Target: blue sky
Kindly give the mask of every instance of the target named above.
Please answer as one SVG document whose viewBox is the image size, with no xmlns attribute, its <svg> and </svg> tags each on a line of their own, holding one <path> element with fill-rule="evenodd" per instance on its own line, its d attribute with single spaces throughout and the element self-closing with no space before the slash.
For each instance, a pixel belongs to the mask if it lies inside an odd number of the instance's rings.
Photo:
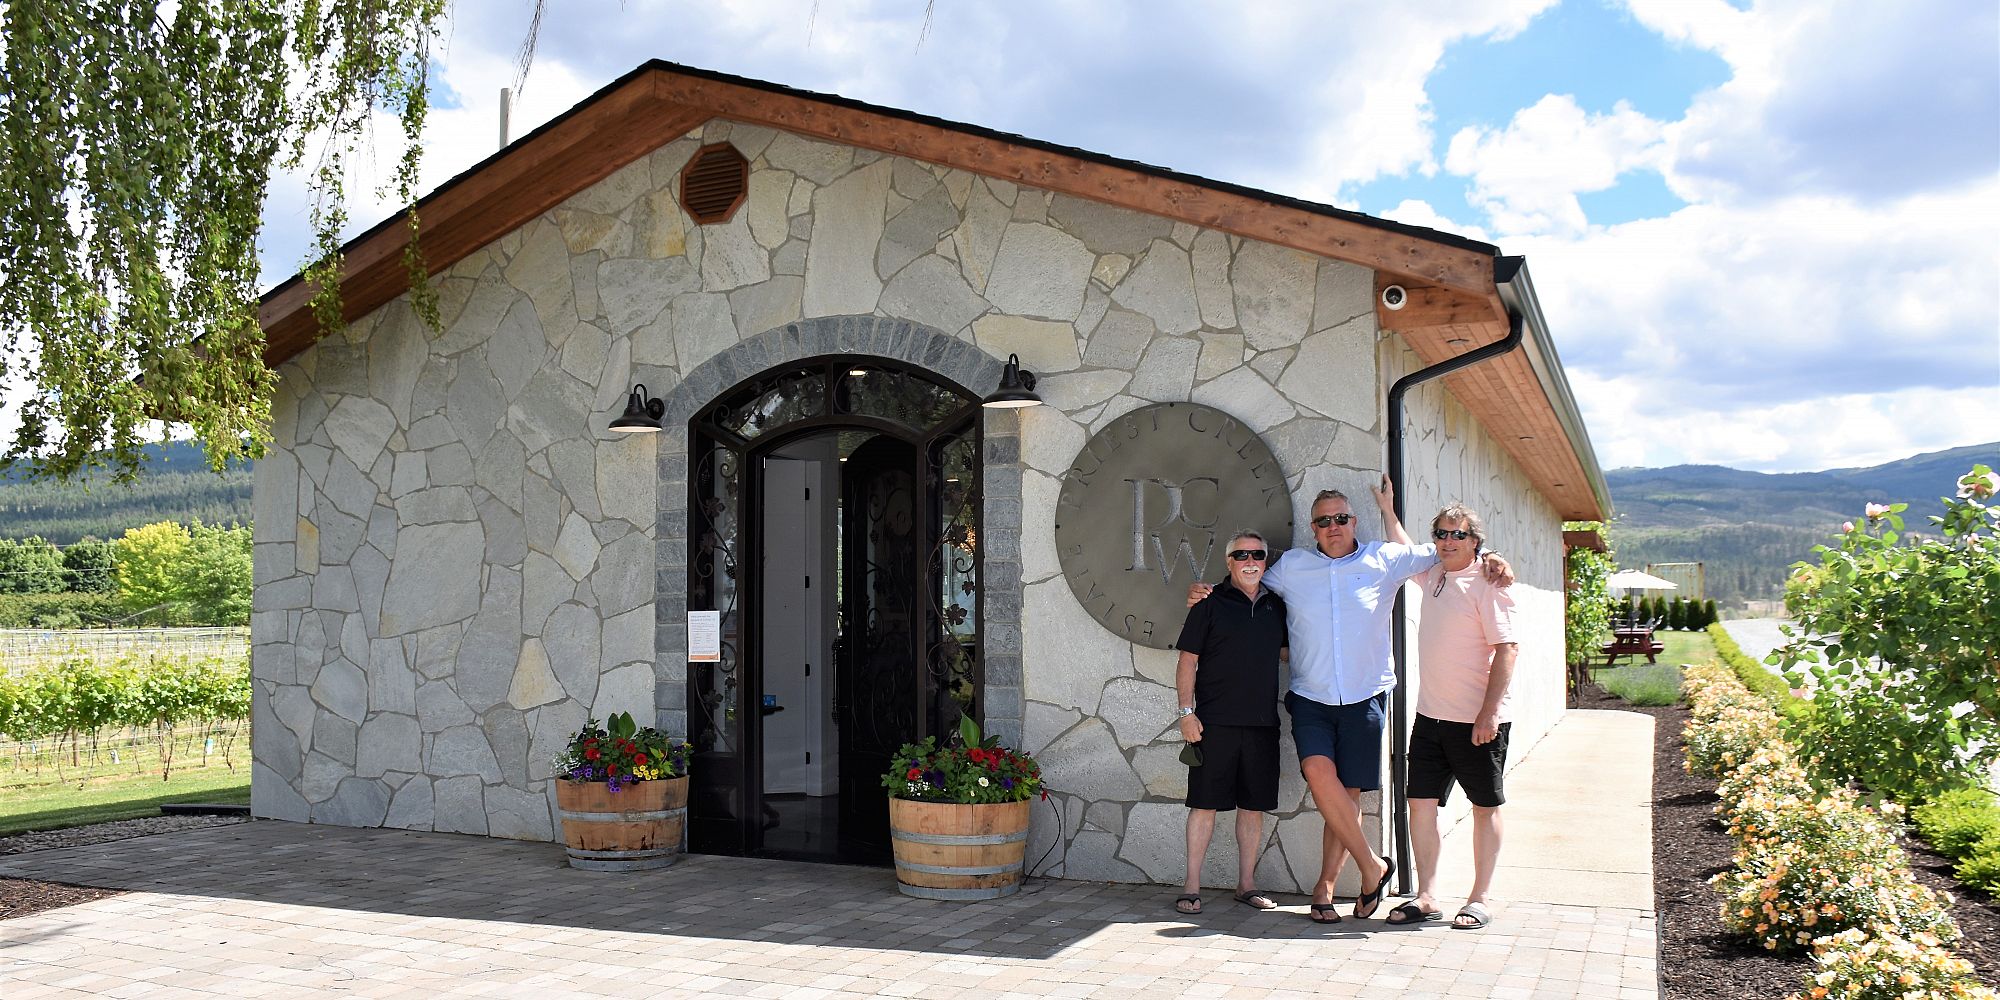
<svg viewBox="0 0 2000 1000">
<path fill-rule="evenodd" d="M 657 57 L 1011 131 L 1464 234 L 1526 256 L 1603 466 L 1698 462 L 1775 472 L 1853 466 L 2000 437 L 2000 131 L 2000 7 L 1970 0 L 1437 0 L 1244 3 L 1224 16 L 1202 1 L 939 3 L 921 46 L 924 0 L 762 0 L 553 0 L 526 89 L 512 113 L 519 135 L 649 58 Z M 511 84 L 528 0 L 460 0 L 437 62 L 443 91 L 426 148 L 426 181 L 450 177 L 493 150 L 499 88 Z M 266 276 L 289 276 L 306 248 L 302 184 L 281 177 L 267 214 Z M 386 202 L 356 203 L 357 230 L 388 213 Z"/>
</svg>

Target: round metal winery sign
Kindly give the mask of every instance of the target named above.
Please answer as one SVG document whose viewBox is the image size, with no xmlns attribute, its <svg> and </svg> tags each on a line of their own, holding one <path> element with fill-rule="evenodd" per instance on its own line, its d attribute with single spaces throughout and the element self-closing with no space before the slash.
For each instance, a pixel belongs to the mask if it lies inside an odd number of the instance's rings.
<svg viewBox="0 0 2000 1000">
<path fill-rule="evenodd" d="M 1087 442 L 1063 477 L 1057 508 L 1055 533 L 1062 570 L 1080 605 L 1115 634 L 1153 648 L 1172 649 L 1186 615 L 1186 590 L 1192 581 L 1220 582 L 1227 572 L 1226 548 L 1234 532 L 1246 528 L 1261 532 L 1274 550 L 1289 546 L 1292 535 L 1292 507 L 1283 470 L 1259 436 L 1225 413 L 1203 405 L 1184 403 L 1151 404 L 1113 420 Z"/>
</svg>

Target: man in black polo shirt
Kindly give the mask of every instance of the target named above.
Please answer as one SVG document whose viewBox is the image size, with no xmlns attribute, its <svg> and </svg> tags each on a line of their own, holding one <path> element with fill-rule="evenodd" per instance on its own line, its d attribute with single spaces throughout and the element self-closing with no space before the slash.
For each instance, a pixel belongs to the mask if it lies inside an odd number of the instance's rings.
<svg viewBox="0 0 2000 1000">
<path fill-rule="evenodd" d="M 1190 768 L 1186 830 L 1188 855 L 1185 893 L 1175 900 L 1176 909 L 1183 914 L 1201 913 L 1200 876 L 1218 810 L 1237 810 L 1235 830 L 1239 853 L 1239 875 L 1234 899 L 1256 909 L 1272 909 L 1276 903 L 1255 888 L 1254 872 L 1262 839 L 1263 813 L 1277 807 L 1279 760 L 1279 660 L 1287 642 L 1284 601 L 1261 585 L 1269 554 L 1265 539 L 1254 531 L 1240 531 L 1228 545 L 1229 586 L 1219 587 L 1190 610 L 1176 647 L 1180 650 L 1176 680 L 1182 736 L 1200 757 Z"/>
</svg>

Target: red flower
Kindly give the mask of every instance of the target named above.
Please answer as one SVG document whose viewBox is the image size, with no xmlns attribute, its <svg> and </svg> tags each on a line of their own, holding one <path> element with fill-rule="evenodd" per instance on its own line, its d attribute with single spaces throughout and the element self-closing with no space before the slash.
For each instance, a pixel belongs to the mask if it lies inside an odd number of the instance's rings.
<svg viewBox="0 0 2000 1000">
<path fill-rule="evenodd" d="M 634 764 L 637 766 L 644 766 L 648 763 L 648 759 L 647 755 L 643 753 L 639 753 L 634 756 Z"/>
<path fill-rule="evenodd" d="M 911 767 L 907 773 L 906 780 L 914 781 L 919 779 L 922 773 L 920 769 L 916 767 Z"/>
<path fill-rule="evenodd" d="M 585 756 L 587 760 L 596 761 L 602 756 L 599 750 L 593 748 L 585 750 Z"/>
</svg>

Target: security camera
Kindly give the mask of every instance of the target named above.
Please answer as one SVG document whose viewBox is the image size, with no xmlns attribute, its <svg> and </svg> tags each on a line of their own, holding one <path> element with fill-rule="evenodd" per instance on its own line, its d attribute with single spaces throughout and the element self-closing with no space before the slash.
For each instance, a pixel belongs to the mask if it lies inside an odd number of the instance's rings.
<svg viewBox="0 0 2000 1000">
<path fill-rule="evenodd" d="M 1384 287 L 1381 293 L 1381 302 L 1384 307 L 1392 311 L 1400 310 L 1407 304 L 1408 296 L 1407 290 L 1401 285 L 1392 284 Z"/>
</svg>

